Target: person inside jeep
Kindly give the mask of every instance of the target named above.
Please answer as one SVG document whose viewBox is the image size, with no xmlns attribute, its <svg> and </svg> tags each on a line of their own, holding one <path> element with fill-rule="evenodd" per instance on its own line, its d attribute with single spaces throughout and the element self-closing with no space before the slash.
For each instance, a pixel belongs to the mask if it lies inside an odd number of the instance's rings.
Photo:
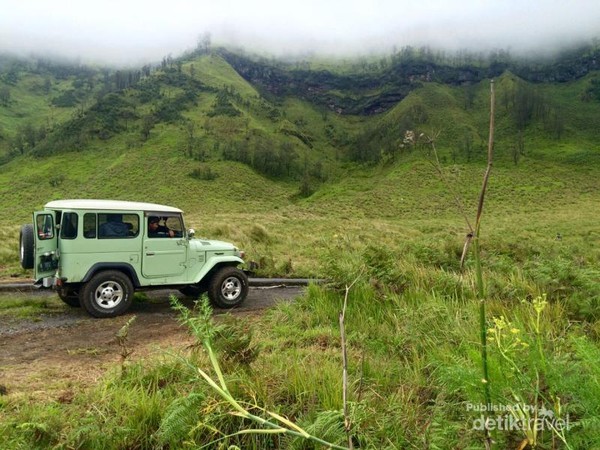
<svg viewBox="0 0 600 450">
<path fill-rule="evenodd" d="M 129 237 L 129 228 L 127 224 L 122 221 L 122 216 L 119 214 L 105 214 L 105 222 L 101 223 L 99 230 L 99 237 L 104 238 Z"/>
<path fill-rule="evenodd" d="M 175 237 L 175 232 L 164 225 L 160 225 L 160 218 L 156 216 L 150 216 L 148 220 L 148 237 Z"/>
</svg>

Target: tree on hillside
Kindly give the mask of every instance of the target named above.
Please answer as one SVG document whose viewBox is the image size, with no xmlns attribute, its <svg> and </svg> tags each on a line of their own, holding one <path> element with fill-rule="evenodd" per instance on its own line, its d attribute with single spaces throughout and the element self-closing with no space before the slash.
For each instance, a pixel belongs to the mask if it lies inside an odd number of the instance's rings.
<svg viewBox="0 0 600 450">
<path fill-rule="evenodd" d="M 295 150 L 293 145 L 290 142 L 286 141 L 280 145 L 278 155 L 280 169 L 279 170 L 280 175 L 286 174 L 284 175 L 290 176 L 293 171 L 295 162 L 298 158 L 298 155 Z"/>
<path fill-rule="evenodd" d="M 514 96 L 514 119 L 517 130 L 521 131 L 525 129 L 532 119 L 535 108 L 535 104 L 536 98 L 532 88 L 519 83 L 513 94 Z"/>
<path fill-rule="evenodd" d="M 47 95 L 50 93 L 52 85 L 52 81 L 51 81 L 50 77 L 45 77 L 44 80 L 43 88 L 43 92 Z"/>
<path fill-rule="evenodd" d="M 462 150 L 464 154 L 465 158 L 467 162 L 471 162 L 473 155 L 473 141 L 472 137 L 470 133 L 466 133 L 464 137 L 462 143 Z"/>
<path fill-rule="evenodd" d="M 155 117 L 151 114 L 147 115 L 142 118 L 141 133 L 142 140 L 145 141 L 148 139 L 150 132 L 154 126 L 156 121 Z"/>
<path fill-rule="evenodd" d="M 473 107 L 476 94 L 476 86 L 472 84 L 469 84 L 464 87 L 465 109 L 469 110 Z"/>
<path fill-rule="evenodd" d="M 130 70 L 117 70 L 114 75 L 115 88 L 118 90 L 122 90 L 132 86 L 136 84 L 141 78 L 141 72 L 137 70 L 134 71 Z"/>
<path fill-rule="evenodd" d="M 314 193 L 314 189 L 312 186 L 309 174 L 305 171 L 303 175 L 299 189 L 298 195 L 303 198 L 305 198 L 309 197 Z"/>
<path fill-rule="evenodd" d="M 254 142 L 253 149 L 253 155 L 251 164 L 254 169 L 266 175 L 272 176 L 276 176 L 280 175 L 279 170 L 279 165 L 277 156 L 273 148 L 273 143 L 268 138 L 258 137 Z"/>
<path fill-rule="evenodd" d="M 199 140 L 196 134 L 196 126 L 194 122 L 190 120 L 188 120 L 183 123 L 183 127 L 185 132 L 185 147 L 184 152 L 187 157 L 191 158 L 195 158 L 196 160 L 203 161 L 206 159 L 206 154 L 203 149 L 199 149 Z"/>
<path fill-rule="evenodd" d="M 28 148 L 32 148 L 35 146 L 37 139 L 37 134 L 35 129 L 31 123 L 26 123 L 23 127 L 19 129 L 20 133 L 22 134 L 24 143 L 27 144 Z"/>
<path fill-rule="evenodd" d="M 0 88 L 0 105 L 4 106 L 8 106 L 10 102 L 11 98 L 11 95 L 10 90 L 8 87 L 4 86 L 5 87 Z"/>
<path fill-rule="evenodd" d="M 538 90 L 522 82 L 514 89 L 512 102 L 515 125 L 518 133 L 522 133 L 529 124 L 534 120 L 539 120 L 543 125 L 545 131 L 555 139 L 560 140 L 565 128 L 564 118 L 557 108 L 552 105 L 545 96 L 541 94 Z"/>
<path fill-rule="evenodd" d="M 12 152 L 23 155 L 25 150 L 25 147 L 23 141 L 22 136 L 20 132 L 17 132 L 12 140 L 10 141 L 9 145 Z"/>
<path fill-rule="evenodd" d="M 62 92 L 57 96 L 51 99 L 50 104 L 54 106 L 61 107 L 73 107 L 77 105 L 78 101 L 78 97 L 77 92 L 73 89 L 69 89 Z"/>
<path fill-rule="evenodd" d="M 544 120 L 548 113 L 550 107 L 546 99 L 534 88 L 524 83 L 519 83 L 516 87 L 513 94 L 514 98 L 513 103 L 515 124 L 518 131 L 522 131 L 531 123 L 534 118 L 539 118 Z"/>
<path fill-rule="evenodd" d="M 211 47 L 211 35 L 209 32 L 205 32 L 200 36 L 198 40 L 197 49 L 205 53 L 209 53 L 209 51 Z"/>
<path fill-rule="evenodd" d="M 44 125 L 40 125 L 36 132 L 36 141 L 39 142 L 43 141 L 46 138 L 47 134 L 47 130 Z"/>
<path fill-rule="evenodd" d="M 525 150 L 524 145 L 524 141 L 523 132 L 519 131 L 516 135 L 516 139 L 514 143 L 511 148 L 511 152 L 514 164 L 517 165 L 519 161 L 521 156 L 524 155 Z"/>
<path fill-rule="evenodd" d="M 121 118 L 124 122 L 124 126 L 125 130 L 128 130 L 129 121 L 132 120 L 136 119 L 138 117 L 136 112 L 135 107 L 125 107 L 121 109 L 120 114 Z"/>
<path fill-rule="evenodd" d="M 589 101 L 591 100 L 600 101 L 600 78 L 595 78 L 590 80 L 590 84 L 584 93 L 583 97 L 584 101 Z"/>
<path fill-rule="evenodd" d="M 14 68 L 10 68 L 7 72 L 3 74 L 2 78 L 7 84 L 16 85 L 19 80 L 19 73 L 17 69 L 13 67 Z"/>
<path fill-rule="evenodd" d="M 561 113 L 553 109 L 550 113 L 546 123 L 546 128 L 549 132 L 553 133 L 554 139 L 560 140 L 565 128 L 564 119 Z"/>
</svg>

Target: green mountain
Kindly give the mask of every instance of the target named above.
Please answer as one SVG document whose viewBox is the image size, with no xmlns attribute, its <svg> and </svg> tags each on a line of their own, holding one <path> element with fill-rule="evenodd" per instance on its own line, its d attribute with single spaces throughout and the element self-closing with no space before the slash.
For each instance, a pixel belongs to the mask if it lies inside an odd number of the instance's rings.
<svg viewBox="0 0 600 450">
<path fill-rule="evenodd" d="M 253 233 L 285 234 L 287 226 L 327 217 L 338 220 L 402 218 L 416 220 L 456 216 L 451 194 L 440 184 L 431 165 L 431 146 L 424 141 L 433 136 L 439 156 L 461 196 L 474 205 L 487 150 L 490 96 L 490 79 L 494 79 L 496 102 L 495 167 L 490 207 L 498 214 L 522 214 L 550 203 L 555 209 L 586 206 L 597 200 L 600 153 L 600 96 L 599 47 L 591 46 L 543 62 L 515 60 L 503 52 L 484 58 L 438 55 L 426 49 L 407 49 L 379 60 L 337 62 L 327 66 L 313 62 L 288 62 L 258 58 L 222 49 L 192 52 L 177 59 L 165 58 L 160 65 L 132 70 L 117 70 L 32 59 L 0 58 L 0 190 L 2 223 L 12 229 L 29 219 L 31 211 L 52 199 L 77 197 L 126 199 L 173 204 L 183 208 L 198 229 L 267 248 L 264 257 L 283 260 L 295 244 L 287 239 L 253 242 Z M 310 243 L 318 239 L 319 225 L 301 232 L 311 235 Z M 407 132 L 415 132 L 416 142 L 406 142 Z"/>
<path fill-rule="evenodd" d="M 22 363 L 9 367 L 0 394 L 0 433 L 13 448 L 87 447 L 177 448 L 183 442 L 195 447 L 306 448 L 316 444 L 279 433 L 262 433 L 235 412 L 240 404 L 261 417 L 289 426 L 290 422 L 342 448 L 350 442 L 361 448 L 482 448 L 489 443 L 481 430 L 489 425 L 495 448 L 600 448 L 597 420 L 600 415 L 600 269 L 600 75 L 598 47 L 590 46 L 544 60 L 515 60 L 503 51 L 485 56 L 436 54 L 429 50 L 407 48 L 385 58 L 348 61 L 282 61 L 219 50 L 195 52 L 136 70 L 118 70 L 0 57 L 0 277 L 29 275 L 18 267 L 18 225 L 31 220 L 31 211 L 56 198 L 108 198 L 166 203 L 182 208 L 198 235 L 236 242 L 260 267 L 258 274 L 323 277 L 332 283 L 311 286 L 294 302 L 283 302 L 263 314 L 223 316 L 213 326 L 209 310 L 194 308 L 193 316 L 180 311 L 195 340 L 206 344 L 213 335 L 216 359 L 207 352 L 173 348 L 173 358 L 141 350 L 97 384 L 73 375 L 73 361 L 57 374 L 41 363 L 23 379 Z M 487 158 L 492 77 L 495 95 L 495 148 L 481 224 L 481 277 L 472 251 L 460 267 L 469 222 L 474 223 Z M 0 315 L 10 332 L 13 315 L 31 320 L 66 311 L 60 299 L 6 297 Z M 73 351 L 98 366 L 96 343 L 69 335 Z M 212 375 L 217 385 L 227 383 L 238 404 L 233 408 L 199 376 L 198 367 Z M 344 410 L 342 367 L 348 370 L 349 421 L 339 412 Z M 550 428 L 539 434 L 524 422 L 539 419 Z M 36 392 L 20 390 L 31 379 Z M 118 332 L 126 336 L 133 317 Z M 134 339 L 126 347 L 142 349 Z M 506 427 L 515 418 L 522 426 Z"/>
</svg>

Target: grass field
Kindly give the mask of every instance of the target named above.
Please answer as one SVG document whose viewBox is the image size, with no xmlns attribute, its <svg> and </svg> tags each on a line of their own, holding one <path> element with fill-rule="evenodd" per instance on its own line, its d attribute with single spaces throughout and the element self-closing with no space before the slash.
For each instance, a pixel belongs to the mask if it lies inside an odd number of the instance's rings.
<svg viewBox="0 0 600 450">
<path fill-rule="evenodd" d="M 259 416 L 259 407 L 284 415 L 312 434 L 340 446 L 348 445 L 342 417 L 340 332 L 338 318 L 344 295 L 343 287 L 358 279 L 350 292 L 345 326 L 348 340 L 350 414 L 355 445 L 365 448 L 483 448 L 483 434 L 480 430 L 482 394 L 478 340 L 478 304 L 472 290 L 474 282 L 472 260 L 467 261 L 467 273 L 460 275 L 458 261 L 466 229 L 460 215 L 424 157 L 413 155 L 410 161 L 395 168 L 374 168 L 326 185 L 310 199 L 295 199 L 295 184 L 266 184 L 244 166 L 221 163 L 213 166 L 221 176 L 210 183 L 187 179 L 179 187 L 167 186 L 152 197 L 140 197 L 180 205 L 188 212 L 188 222 L 203 235 L 231 240 L 245 248 L 251 258 L 260 262 L 262 275 L 323 276 L 335 282 L 331 287 L 313 287 L 295 304 L 277 307 L 252 323 L 229 324 L 233 341 L 219 351 L 230 393 Z M 598 210 L 595 167 L 580 171 L 542 160 L 525 160 L 517 167 L 501 163 L 494 168 L 482 229 L 482 256 L 488 306 L 490 385 L 495 407 L 519 404 L 532 409 L 515 415 L 551 411 L 554 418 L 538 434 L 521 428 L 492 430 L 495 448 L 516 448 L 526 439 L 537 448 L 593 448 L 600 445 L 597 369 L 600 363 Z M 182 355 L 133 365 L 124 377 L 114 375 L 77 394 L 71 404 L 46 403 L 29 406 L 20 399 L 3 398 L 0 413 L 7 448 L 81 447 L 86 448 L 179 448 L 237 444 L 241 448 L 318 448 L 286 434 L 254 434 L 229 436 L 252 425 L 227 413 L 230 407 L 193 369 L 209 365 L 205 352 Z M 482 166 L 475 164 L 446 166 L 472 214 Z M 8 272 L 15 271 L 17 226 L 8 226 L 2 255 Z M 91 193 L 104 184 L 109 176 L 101 173 L 86 184 Z M 253 361 L 233 362 L 251 348 L 257 354 Z M 509 422 L 512 412 L 493 413 L 494 420 Z M 162 175 L 177 174 L 177 164 L 163 167 Z M 549 426 L 568 422 L 568 430 L 560 431 Z M 76 180 L 65 180 L 61 190 L 72 184 L 76 193 Z M 112 174 L 119 173 L 119 161 L 114 162 Z M 15 314 L 32 314 L 15 306 Z M 251 330 L 252 340 L 234 341 L 248 335 Z"/>
</svg>

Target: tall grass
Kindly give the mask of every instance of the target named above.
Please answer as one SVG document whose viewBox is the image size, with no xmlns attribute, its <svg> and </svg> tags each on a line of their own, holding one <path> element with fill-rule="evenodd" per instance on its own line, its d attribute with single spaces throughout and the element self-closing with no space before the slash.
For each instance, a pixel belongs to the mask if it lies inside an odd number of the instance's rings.
<svg viewBox="0 0 600 450">
<path fill-rule="evenodd" d="M 481 432 L 474 428 L 481 414 L 471 406 L 481 404 L 478 304 L 464 295 L 475 280 L 471 269 L 465 275 L 430 264 L 404 261 L 388 248 L 343 240 L 332 243 L 323 261 L 324 275 L 333 282 L 325 286 L 311 285 L 297 302 L 282 304 L 251 321 L 225 320 L 223 336 L 239 336 L 225 346 L 241 356 L 254 347 L 245 363 L 237 362 L 222 349 L 216 350 L 230 394 L 253 414 L 264 414 L 256 405 L 285 417 L 313 435 L 343 444 L 341 353 L 338 316 L 344 297 L 344 286 L 362 275 L 349 292 L 345 321 L 348 357 L 348 402 L 355 447 L 376 449 L 482 447 Z M 15 398 L 4 399 L 0 412 L 3 448 L 67 446 L 91 448 L 183 448 L 187 445 L 201 446 L 219 439 L 249 449 L 280 448 L 311 448 L 309 444 L 284 435 L 248 434 L 222 439 L 252 425 L 244 419 L 229 415 L 231 408 L 194 370 L 195 366 L 209 373 L 211 365 L 207 354 L 199 349 L 174 349 L 175 353 L 154 361 L 130 362 L 123 377 L 118 369 L 98 385 L 77 393 L 70 404 L 38 404 L 31 407 Z M 488 268 L 500 288 L 489 298 L 488 309 L 492 329 L 498 323 L 499 340 L 489 340 L 489 371 L 494 383 L 492 404 L 536 403 L 571 421 L 564 437 L 570 448 L 593 448 L 600 445 L 597 418 L 600 412 L 598 331 L 595 321 L 572 322 L 569 298 L 548 298 L 538 315 L 533 301 L 541 288 L 521 273 L 523 297 L 503 298 L 511 279 Z M 522 432 L 492 431 L 496 448 L 516 448 L 527 436 Z M 535 436 L 538 447 L 569 448 L 549 430 Z M 333 258 L 344 244 L 344 258 Z"/>
</svg>

